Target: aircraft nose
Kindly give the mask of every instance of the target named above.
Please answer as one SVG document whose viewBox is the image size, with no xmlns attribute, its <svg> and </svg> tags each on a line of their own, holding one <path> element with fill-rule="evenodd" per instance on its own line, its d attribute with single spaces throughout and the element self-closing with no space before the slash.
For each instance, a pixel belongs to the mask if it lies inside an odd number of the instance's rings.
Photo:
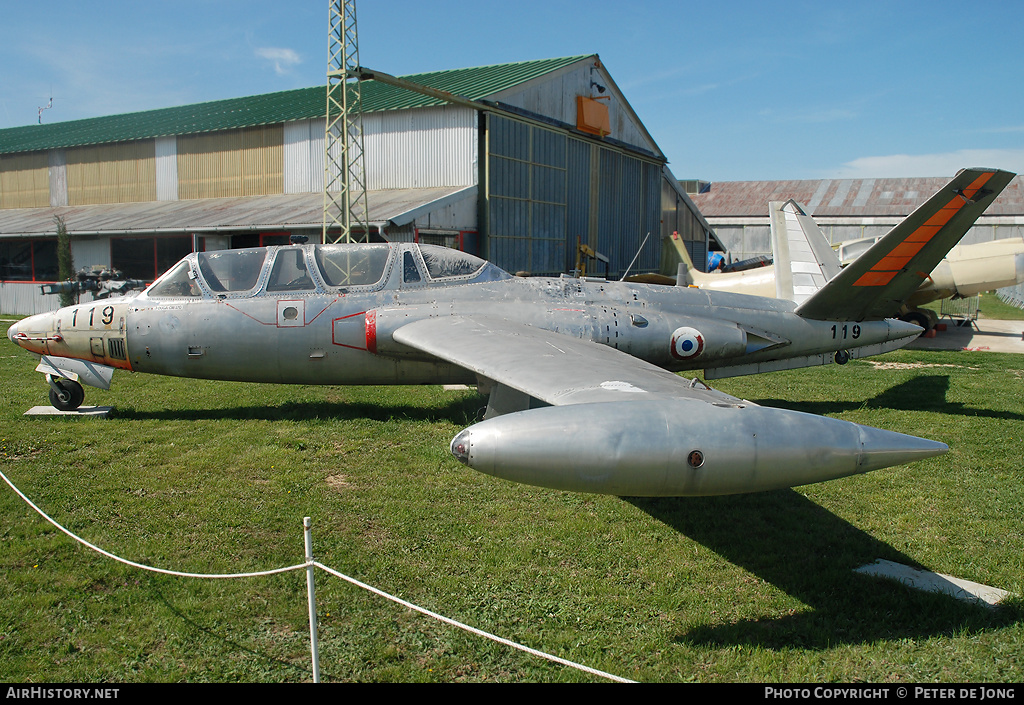
<svg viewBox="0 0 1024 705">
<path fill-rule="evenodd" d="M 45 354 L 48 337 L 51 332 L 55 330 L 56 320 L 54 312 L 34 315 L 16 322 L 10 326 L 7 332 L 8 339 L 20 346 L 33 352 Z"/>
</svg>

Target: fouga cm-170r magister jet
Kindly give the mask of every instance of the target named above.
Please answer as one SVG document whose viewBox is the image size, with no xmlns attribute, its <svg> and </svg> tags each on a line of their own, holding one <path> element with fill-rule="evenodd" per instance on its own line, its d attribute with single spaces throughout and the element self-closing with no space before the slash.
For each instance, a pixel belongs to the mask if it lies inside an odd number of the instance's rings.
<svg viewBox="0 0 1024 705">
<path fill-rule="evenodd" d="M 835 419 L 760 406 L 711 389 L 674 373 L 701 368 L 725 375 L 826 363 L 896 349 L 921 333 L 914 324 L 860 315 L 851 309 L 841 320 L 828 316 L 828 301 L 844 300 L 860 289 L 862 306 L 891 293 L 880 273 L 867 284 L 826 285 L 799 308 L 789 301 L 688 288 L 571 278 L 516 278 L 480 258 L 445 248 L 407 243 L 286 246 L 191 253 L 135 298 L 86 303 L 27 318 L 9 327 L 9 339 L 39 355 L 56 407 L 77 407 L 83 399 L 80 382 L 108 388 L 114 369 L 208 379 L 307 384 L 370 384 L 475 383 L 490 396 L 484 420 L 462 431 L 451 441 L 452 454 L 472 468 L 511 480 L 565 490 L 637 496 L 711 495 L 760 491 L 832 479 L 944 453 L 945 444 Z M 1004 184 L 1003 172 L 991 171 L 951 185 L 947 222 L 975 219 Z"/>
</svg>

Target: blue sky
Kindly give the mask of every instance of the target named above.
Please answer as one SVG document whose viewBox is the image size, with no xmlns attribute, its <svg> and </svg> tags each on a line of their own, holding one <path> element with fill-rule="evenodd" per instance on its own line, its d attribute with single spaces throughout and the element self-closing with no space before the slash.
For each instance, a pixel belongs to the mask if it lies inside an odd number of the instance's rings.
<svg viewBox="0 0 1024 705">
<path fill-rule="evenodd" d="M 583 54 L 597 53 L 681 179 L 734 180 L 946 176 L 965 166 L 990 166 L 1024 172 L 1024 55 L 1018 46 L 1024 34 L 1024 4 L 1014 0 L 967 4 L 945 0 L 808 2 L 536 0 L 497 3 L 446 0 L 361 0 L 358 4 L 360 64 L 398 74 Z M 326 81 L 328 3 L 324 0 L 200 0 L 87 2 L 0 0 L 0 128 L 36 123 L 39 108 L 54 100 L 41 118 L 48 123 L 310 86 Z"/>
</svg>

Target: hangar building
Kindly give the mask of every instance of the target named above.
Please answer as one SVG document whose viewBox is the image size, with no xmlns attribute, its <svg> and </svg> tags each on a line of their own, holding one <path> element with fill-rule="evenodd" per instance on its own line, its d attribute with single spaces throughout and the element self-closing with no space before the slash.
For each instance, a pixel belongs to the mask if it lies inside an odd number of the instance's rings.
<svg viewBox="0 0 1024 705">
<path fill-rule="evenodd" d="M 481 255 L 510 271 L 554 275 L 574 268 L 578 241 L 607 256 L 610 276 L 622 275 L 639 250 L 632 272 L 659 271 L 663 239 L 679 231 L 696 262 L 705 259 L 710 228 L 666 166 L 666 159 L 596 54 L 418 74 L 403 78 L 465 98 L 449 103 L 371 80 L 362 84 L 364 146 L 371 238 L 445 244 Z M 315 87 L 143 112 L 0 130 L 0 311 L 25 315 L 57 307 L 57 297 L 41 295 L 39 284 L 57 280 L 56 217 L 62 217 L 71 236 L 75 269 L 97 265 L 117 268 L 131 278 L 152 280 L 194 247 L 208 250 L 284 243 L 295 233 L 319 242 L 322 228 L 326 87 Z"/>
<path fill-rule="evenodd" d="M 771 254 L 770 229 L 768 205 L 771 201 L 795 200 L 806 209 L 834 245 L 862 238 L 876 238 L 882 236 L 947 183 L 950 178 L 879 178 L 875 179 L 844 179 L 726 182 L 681 182 L 692 191 L 691 198 L 712 228 L 716 237 L 733 261 Z M 970 244 L 1004 238 L 1024 236 L 1024 178 L 1016 176 L 964 237 L 961 243 Z"/>
</svg>

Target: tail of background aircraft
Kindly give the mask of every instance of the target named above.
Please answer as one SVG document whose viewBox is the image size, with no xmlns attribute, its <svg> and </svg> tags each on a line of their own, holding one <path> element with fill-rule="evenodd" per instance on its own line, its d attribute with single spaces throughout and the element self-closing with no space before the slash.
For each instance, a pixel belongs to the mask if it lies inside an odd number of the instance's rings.
<svg viewBox="0 0 1024 705">
<path fill-rule="evenodd" d="M 699 283 L 695 280 L 705 273 L 696 268 L 686 248 L 682 238 L 677 232 L 673 232 L 668 240 L 664 241 L 662 261 L 662 274 L 666 276 L 677 276 L 677 285 L 686 286 Z"/>
<path fill-rule="evenodd" d="M 769 206 L 772 248 L 775 272 L 776 298 L 790 300 L 800 304 L 809 298 L 840 272 L 842 268 L 838 257 L 817 224 L 793 199 L 783 202 L 771 202 Z"/>
<path fill-rule="evenodd" d="M 798 306 L 796 312 L 804 317 L 819 320 L 854 320 L 877 319 L 896 316 L 902 305 L 911 295 L 1014 177 L 1015 173 L 994 169 L 971 168 L 960 171 L 951 181 L 859 257 Z"/>
<path fill-rule="evenodd" d="M 664 264 L 677 263 L 678 273 L 674 284 L 685 286 L 691 286 L 712 290 L 725 290 L 762 296 L 781 298 L 801 303 L 842 270 L 839 259 L 818 226 L 794 200 L 784 202 L 771 202 L 770 209 L 773 264 L 741 271 L 720 273 L 704 273 L 695 268 L 681 238 L 675 232 L 666 243 L 666 252 L 663 257 Z M 658 279 L 648 278 L 644 280 L 650 283 L 671 283 L 659 275 Z"/>
</svg>

